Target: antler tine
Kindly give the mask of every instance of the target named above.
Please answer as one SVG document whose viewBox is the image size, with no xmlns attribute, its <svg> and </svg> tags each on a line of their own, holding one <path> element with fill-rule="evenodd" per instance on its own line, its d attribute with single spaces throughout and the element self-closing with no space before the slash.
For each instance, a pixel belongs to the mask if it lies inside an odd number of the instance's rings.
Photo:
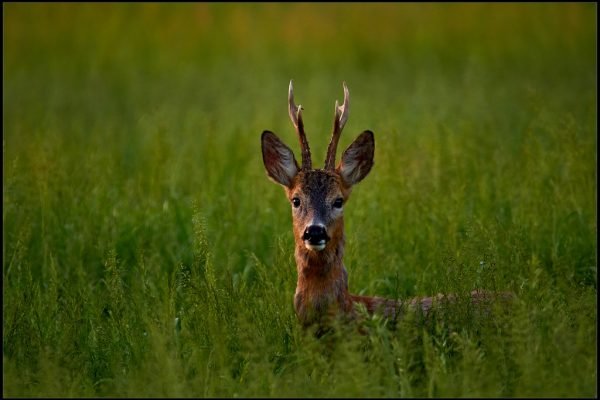
<svg viewBox="0 0 600 400">
<path fill-rule="evenodd" d="M 302 109 L 301 105 L 296 106 L 294 101 L 293 90 L 293 81 L 290 80 L 288 96 L 288 101 L 289 115 L 298 135 L 300 143 L 302 156 L 302 169 L 311 169 L 312 166 L 310 150 L 306 136 L 304 131 L 304 127 L 301 113 Z"/>
<path fill-rule="evenodd" d="M 345 82 L 343 82 L 344 96 L 344 101 L 342 105 L 338 106 L 337 99 L 335 103 L 335 110 L 333 131 L 330 143 L 328 147 L 325 165 L 325 169 L 332 170 L 335 168 L 335 163 L 337 147 L 341 133 L 347 121 L 349 114 L 349 92 Z"/>
</svg>

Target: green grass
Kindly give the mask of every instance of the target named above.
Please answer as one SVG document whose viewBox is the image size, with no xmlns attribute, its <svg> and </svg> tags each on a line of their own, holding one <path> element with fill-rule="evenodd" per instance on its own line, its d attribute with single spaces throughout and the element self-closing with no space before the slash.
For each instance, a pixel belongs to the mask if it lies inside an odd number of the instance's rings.
<svg viewBox="0 0 600 400">
<path fill-rule="evenodd" d="M 597 260 L 596 255 L 597 33 L 596 4 L 178 4 L 4 4 L 3 143 L 3 396 L 301 396 L 392 397 L 597 396 Z M 367 322 L 368 335 L 358 336 L 341 328 L 332 339 L 319 341 L 301 331 L 291 307 L 296 278 L 290 211 L 282 190 L 266 178 L 260 152 L 260 132 L 270 128 L 298 153 L 298 143 L 286 113 L 287 85 L 294 78 L 297 101 L 305 106 L 305 120 L 314 160 L 324 158 L 336 99 L 342 99 L 342 80 L 348 82 L 353 110 L 339 146 L 342 150 L 365 128 L 376 132 L 375 168 L 356 188 L 345 212 L 347 241 L 346 265 L 353 293 L 405 298 L 440 293 L 466 293 L 475 288 L 514 291 L 518 298 L 508 315 L 487 319 L 474 316 L 459 304 L 427 326 L 410 317 L 392 331 L 378 318 Z"/>
</svg>

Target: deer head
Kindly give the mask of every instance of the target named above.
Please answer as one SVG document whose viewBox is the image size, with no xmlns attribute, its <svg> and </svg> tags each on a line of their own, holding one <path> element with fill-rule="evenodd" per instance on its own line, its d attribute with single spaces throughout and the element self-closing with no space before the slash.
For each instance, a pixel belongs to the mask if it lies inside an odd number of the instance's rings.
<svg viewBox="0 0 600 400">
<path fill-rule="evenodd" d="M 337 144 L 343 128 L 348 118 L 349 108 L 349 93 L 345 83 L 343 84 L 344 92 L 344 101 L 340 107 L 336 101 L 332 136 L 328 149 L 323 169 L 313 169 L 310 150 L 304 129 L 301 105 L 295 105 L 292 82 L 290 81 L 288 97 L 289 114 L 299 138 L 303 165 L 299 166 L 291 149 L 280 140 L 273 132 L 264 131 L 261 137 L 263 160 L 269 178 L 284 187 L 287 197 L 291 204 L 295 239 L 298 248 L 303 248 L 313 255 L 336 249 L 338 244 L 343 240 L 343 208 L 348 200 L 352 187 L 366 177 L 373 165 L 374 151 L 374 135 L 369 129 L 360 134 L 344 152 L 339 165 L 335 166 Z"/>
</svg>

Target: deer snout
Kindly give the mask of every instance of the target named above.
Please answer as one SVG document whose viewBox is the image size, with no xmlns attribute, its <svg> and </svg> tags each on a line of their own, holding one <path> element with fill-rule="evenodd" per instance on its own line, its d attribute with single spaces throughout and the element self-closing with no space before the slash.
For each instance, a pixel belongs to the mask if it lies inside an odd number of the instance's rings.
<svg viewBox="0 0 600 400">
<path fill-rule="evenodd" d="M 330 239 L 327 233 L 325 226 L 321 225 L 309 225 L 305 230 L 302 237 L 305 243 L 305 245 L 308 249 L 313 250 L 319 251 L 324 249 L 327 243 Z"/>
</svg>

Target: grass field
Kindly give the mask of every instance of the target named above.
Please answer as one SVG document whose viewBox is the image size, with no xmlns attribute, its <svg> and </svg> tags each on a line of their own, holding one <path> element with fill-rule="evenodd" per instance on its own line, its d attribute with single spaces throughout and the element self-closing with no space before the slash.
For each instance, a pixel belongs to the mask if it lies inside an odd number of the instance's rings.
<svg viewBox="0 0 600 400">
<path fill-rule="evenodd" d="M 593 4 L 103 4 L 4 4 L 3 146 L 3 396 L 144 396 L 217 397 L 296 396 L 392 397 L 597 396 L 597 182 L 597 6 Z M 291 306 L 296 279 L 290 209 L 282 190 L 266 178 L 260 151 L 260 134 L 265 128 L 276 132 L 299 155 L 299 146 L 287 114 L 287 85 L 293 77 L 297 102 L 301 103 L 314 160 L 324 160 L 336 99 L 343 99 L 342 80 L 348 83 L 353 108 L 339 147 L 343 150 L 364 128 L 375 131 L 375 165 L 370 175 L 356 187 L 345 212 L 347 242 L 345 261 L 352 293 L 403 298 L 440 293 L 466 293 L 475 288 L 513 291 L 519 297 L 507 315 L 480 319 L 459 303 L 426 326 L 410 317 L 392 331 L 377 317 L 367 322 L 369 334 L 361 336 L 340 330 L 328 343 L 303 333 Z"/>
</svg>

